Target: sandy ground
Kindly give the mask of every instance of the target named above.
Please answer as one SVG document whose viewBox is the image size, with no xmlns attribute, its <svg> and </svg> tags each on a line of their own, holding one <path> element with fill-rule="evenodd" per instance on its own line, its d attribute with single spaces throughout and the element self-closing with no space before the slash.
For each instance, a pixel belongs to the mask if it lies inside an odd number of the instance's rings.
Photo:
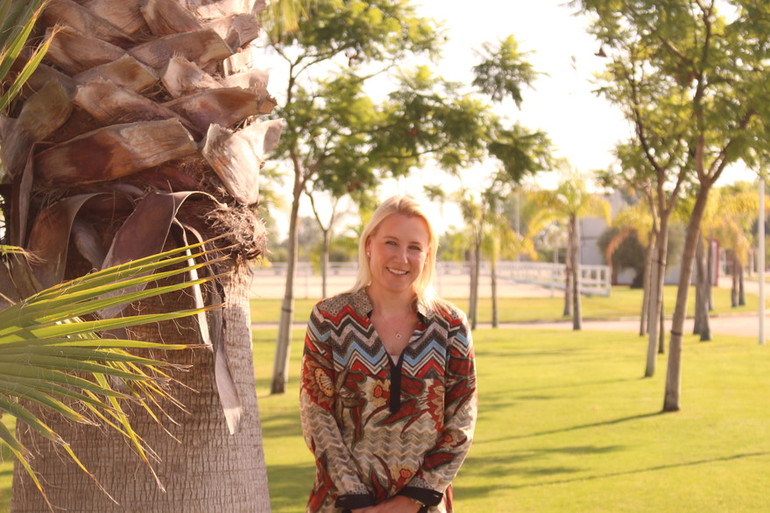
<svg viewBox="0 0 770 513">
<path fill-rule="evenodd" d="M 759 318 L 757 314 L 748 314 L 734 315 L 726 314 L 709 318 L 712 334 L 729 334 L 759 338 Z M 283 275 L 270 270 L 261 270 L 255 272 L 250 295 L 255 298 L 282 298 L 286 279 Z M 527 284 L 501 283 L 498 287 L 500 297 L 550 297 L 554 295 L 560 295 L 560 291 Z M 460 275 L 445 275 L 438 277 L 436 282 L 438 294 L 443 297 L 465 297 L 469 287 L 468 277 Z M 606 321 L 584 321 L 581 328 L 585 330 L 597 330 L 631 332 L 638 332 L 639 328 L 638 318 Z M 295 298 L 321 298 L 321 280 L 319 276 L 301 275 L 295 278 Z M 512 327 L 526 329 L 557 329 L 572 330 L 571 319 L 560 322 L 547 322 L 503 324 L 503 327 Z M 351 286 L 354 280 L 352 274 L 330 276 L 328 282 L 328 294 L 331 295 L 345 290 Z M 487 279 L 482 284 L 480 292 L 481 297 L 491 297 L 491 292 Z M 770 321 L 766 314 L 765 327 L 767 342 L 770 345 Z M 747 292 L 756 293 L 757 283 L 746 281 Z M 685 333 L 692 333 L 692 318 L 685 321 Z M 729 280 L 724 280 L 719 286 L 730 287 Z M 478 327 L 489 327 L 488 323 L 480 323 Z M 666 332 L 670 329 L 670 320 L 667 320 Z M 297 327 L 302 327 L 305 323 L 298 323 Z M 263 327 L 276 327 L 271 324 Z"/>
</svg>

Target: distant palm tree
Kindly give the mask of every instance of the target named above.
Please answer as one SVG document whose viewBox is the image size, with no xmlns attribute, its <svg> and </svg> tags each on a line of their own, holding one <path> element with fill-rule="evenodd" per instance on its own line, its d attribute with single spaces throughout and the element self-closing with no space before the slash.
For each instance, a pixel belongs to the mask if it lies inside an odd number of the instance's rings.
<svg viewBox="0 0 770 513">
<path fill-rule="evenodd" d="M 647 331 L 647 317 L 650 305 L 650 286 L 654 241 L 654 229 L 652 216 L 645 203 L 639 202 L 621 209 L 612 220 L 612 227 L 616 228 L 617 232 L 607 245 L 604 256 L 611 267 L 613 255 L 625 239 L 634 234 L 645 249 L 645 261 L 643 277 L 643 298 L 640 319 L 639 335 L 644 336 Z"/>
<path fill-rule="evenodd" d="M 580 286 L 580 262 L 579 249 L 580 243 L 579 220 L 585 217 L 600 217 L 609 223 L 610 217 L 610 204 L 603 198 L 587 190 L 585 179 L 574 171 L 565 166 L 567 175 L 559 184 L 556 190 L 547 190 L 539 191 L 535 196 L 536 200 L 541 207 L 539 215 L 531 221 L 530 234 L 536 233 L 546 224 L 553 221 L 566 219 L 568 232 L 567 247 L 564 312 L 564 316 L 572 315 L 574 330 L 581 330 L 582 324 Z"/>
</svg>

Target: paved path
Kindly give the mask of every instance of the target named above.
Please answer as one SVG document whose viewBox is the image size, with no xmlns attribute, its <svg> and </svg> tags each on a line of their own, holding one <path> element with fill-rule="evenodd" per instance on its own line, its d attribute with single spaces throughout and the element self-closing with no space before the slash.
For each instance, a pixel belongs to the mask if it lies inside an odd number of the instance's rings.
<svg viewBox="0 0 770 513">
<path fill-rule="evenodd" d="M 724 315 L 711 317 L 709 321 L 712 335 L 721 334 L 727 334 L 759 338 L 759 320 L 757 315 L 740 314 L 742 315 Z M 621 320 L 595 321 L 588 320 L 582 322 L 582 329 L 586 331 L 608 331 L 639 332 L 639 319 L 623 319 Z M 572 330 L 572 320 L 554 322 L 513 323 L 500 326 L 503 327 Z M 692 333 L 693 325 L 693 319 L 686 319 L 684 333 L 688 334 Z M 770 320 L 766 315 L 765 332 L 768 343 L 770 343 Z M 670 330 L 670 318 L 666 323 L 666 331 Z M 479 327 L 490 327 L 488 323 L 480 323 Z"/>
<path fill-rule="evenodd" d="M 740 314 L 742 315 L 722 315 L 709 318 L 712 335 L 725 334 L 759 338 L 759 321 L 757 315 Z M 639 333 L 639 319 L 622 319 L 620 320 L 587 320 L 582 322 L 582 330 L 587 331 L 615 331 Z M 572 330 L 572 320 L 554 322 L 501 323 L 500 328 Z M 256 323 L 252 325 L 252 329 L 277 329 L 279 323 Z M 770 345 L 770 318 L 766 317 L 765 326 L 766 342 Z M 685 334 L 692 334 L 693 319 L 686 319 L 685 324 Z M 293 329 L 305 329 L 306 323 L 294 322 Z M 479 323 L 478 328 L 491 328 L 490 323 Z M 670 318 L 666 323 L 666 331 L 670 330 Z"/>
</svg>

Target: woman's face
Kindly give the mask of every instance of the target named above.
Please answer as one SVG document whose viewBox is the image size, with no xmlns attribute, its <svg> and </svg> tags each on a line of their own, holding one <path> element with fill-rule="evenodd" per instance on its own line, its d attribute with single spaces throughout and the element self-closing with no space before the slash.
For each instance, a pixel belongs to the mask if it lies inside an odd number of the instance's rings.
<svg viewBox="0 0 770 513">
<path fill-rule="evenodd" d="M 383 220 L 376 231 L 367 239 L 366 246 L 372 279 L 372 287 L 392 292 L 412 291 L 413 284 L 422 272 L 429 252 L 429 232 L 426 223 L 422 218 L 400 214 L 392 214 Z"/>
</svg>

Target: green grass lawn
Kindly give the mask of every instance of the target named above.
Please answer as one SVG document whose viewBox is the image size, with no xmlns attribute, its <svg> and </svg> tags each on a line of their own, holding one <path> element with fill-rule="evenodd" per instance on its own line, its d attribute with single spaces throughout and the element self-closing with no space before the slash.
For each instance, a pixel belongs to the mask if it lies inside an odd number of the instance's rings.
<svg viewBox="0 0 770 513">
<path fill-rule="evenodd" d="M 480 414 L 474 446 L 454 486 L 459 512 L 477 513 L 652 512 L 691 513 L 770 512 L 770 439 L 767 435 L 770 422 L 770 348 L 758 346 L 751 338 L 719 336 L 717 342 L 701 343 L 689 335 L 685 342 L 681 412 L 661 414 L 666 356 L 661 357 L 659 376 L 642 380 L 646 341 L 633 334 L 535 330 L 487 329 L 475 331 L 480 386 Z M 274 513 L 300 513 L 313 479 L 312 458 L 302 439 L 298 420 L 297 380 L 301 332 L 295 332 L 291 384 L 285 397 L 267 395 L 275 330 L 257 331 L 254 336 L 258 391 Z"/>
<path fill-rule="evenodd" d="M 553 297 L 515 298 L 499 298 L 499 322 L 523 322 L 563 320 L 563 297 L 558 293 Z M 584 297 L 582 304 L 584 320 L 603 319 L 614 319 L 622 317 L 639 317 L 642 299 L 642 290 L 625 287 L 613 287 L 609 297 Z M 746 294 L 747 305 L 734 308 L 730 307 L 730 290 L 725 288 L 713 288 L 714 315 L 745 312 L 756 312 L 759 300 L 755 294 Z M 252 321 L 256 323 L 277 323 L 280 317 L 280 299 L 251 299 Z M 317 299 L 297 299 L 295 302 L 294 321 L 305 323 Z M 666 286 L 664 293 L 664 306 L 668 316 L 673 313 L 676 296 L 676 286 Z M 491 313 L 492 307 L 490 298 L 479 298 L 479 322 L 491 322 Z M 467 311 L 468 303 L 467 298 L 448 298 L 458 306 Z M 690 288 L 688 314 L 694 313 L 694 288 Z"/>
</svg>

